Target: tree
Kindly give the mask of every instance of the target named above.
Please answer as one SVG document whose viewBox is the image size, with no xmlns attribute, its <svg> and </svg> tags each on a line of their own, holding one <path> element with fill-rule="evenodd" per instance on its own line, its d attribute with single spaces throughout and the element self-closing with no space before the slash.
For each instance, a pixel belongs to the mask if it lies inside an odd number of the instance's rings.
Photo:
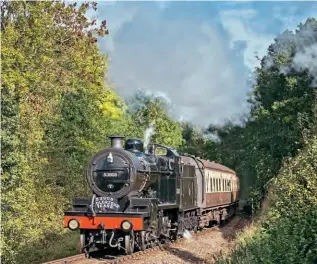
<svg viewBox="0 0 317 264">
<path fill-rule="evenodd" d="M 181 129 L 180 125 L 169 117 L 168 112 L 168 105 L 166 101 L 162 98 L 151 96 L 146 95 L 140 92 L 131 100 L 133 101 L 128 102 L 129 112 L 138 131 L 136 133 L 139 137 L 143 137 L 146 129 L 152 124 L 154 125 L 154 132 L 151 138 L 151 142 L 155 143 L 164 144 L 168 146 L 177 147 L 182 144 L 182 138 Z"/>
<path fill-rule="evenodd" d="M 314 48 L 317 43 L 317 23 L 315 19 L 308 19 L 305 24 L 301 24 L 295 32 L 287 31 L 280 35 L 268 49 L 267 55 L 263 57 L 260 67 L 256 68 L 256 83 L 249 99 L 251 110 L 249 118 L 242 126 L 229 123 L 221 127 L 210 127 L 210 131 L 217 134 L 220 140 L 217 144 L 221 162 L 236 170 L 241 179 L 242 191 L 248 191 L 250 185 L 255 188 L 254 193 L 257 199 L 263 198 L 266 193 L 266 183 L 276 176 L 286 158 L 295 156 L 299 149 L 303 147 L 304 143 L 312 134 L 312 128 L 316 123 L 316 95 L 313 86 L 317 73 L 315 67 L 307 68 L 314 59 Z M 306 60 L 306 64 L 301 63 Z"/>
<path fill-rule="evenodd" d="M 1 35 L 2 83 L 1 87 L 2 97 L 2 132 L 2 176 L 2 249 L 1 258 L 4 263 L 25 263 L 33 257 L 29 252 L 33 245 L 52 232 L 61 232 L 60 226 L 63 210 L 74 194 L 85 194 L 85 183 L 83 172 L 90 154 L 105 145 L 105 137 L 108 125 L 123 115 L 123 110 L 120 102 L 113 90 L 104 85 L 104 74 L 107 64 L 107 58 L 101 55 L 96 42 L 97 36 L 101 37 L 108 33 L 105 20 L 98 28 L 95 20 L 86 19 L 85 13 L 90 8 L 96 9 L 96 3 L 84 3 L 77 8 L 75 3 L 69 4 L 58 1 L 53 2 L 1 2 Z"/>
</svg>

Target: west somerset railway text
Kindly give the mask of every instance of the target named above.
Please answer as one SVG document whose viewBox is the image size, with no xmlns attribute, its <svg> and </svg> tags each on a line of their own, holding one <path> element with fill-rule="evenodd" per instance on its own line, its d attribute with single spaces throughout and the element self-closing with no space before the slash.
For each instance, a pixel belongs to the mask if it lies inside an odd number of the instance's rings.
<svg viewBox="0 0 317 264">
<path fill-rule="evenodd" d="M 76 257 L 90 257 L 92 248 L 97 248 L 100 252 L 122 254 L 135 256 L 134 252 L 138 250 L 137 254 L 157 248 L 158 245 L 175 241 L 183 236 L 185 232 L 191 231 L 195 232 L 224 222 L 237 213 L 238 208 L 239 180 L 234 171 L 222 165 L 201 159 L 188 154 L 179 155 L 176 150 L 169 147 L 157 144 L 150 144 L 148 148 L 144 150 L 143 141 L 139 139 L 127 139 L 123 145 L 123 136 L 111 136 L 111 148 L 102 149 L 92 157 L 87 167 L 87 178 L 89 185 L 93 192 L 92 197 L 78 197 L 73 199 L 72 209 L 64 213 L 64 227 L 74 231 L 80 230 L 80 247 L 83 254 Z M 71 263 L 67 262 L 50 262 L 53 263 Z"/>
</svg>

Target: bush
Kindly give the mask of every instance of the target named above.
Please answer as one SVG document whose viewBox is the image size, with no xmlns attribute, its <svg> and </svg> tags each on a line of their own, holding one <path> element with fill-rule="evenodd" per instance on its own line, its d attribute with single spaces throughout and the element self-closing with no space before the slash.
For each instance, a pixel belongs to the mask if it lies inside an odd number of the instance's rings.
<svg viewBox="0 0 317 264">
<path fill-rule="evenodd" d="M 305 149 L 295 158 L 286 163 L 276 179 L 272 182 L 271 189 L 272 198 L 269 199 L 270 208 L 263 221 L 252 234 L 247 235 L 243 234 L 238 242 L 236 250 L 230 257 L 218 261 L 218 263 L 239 263 L 243 264 L 252 263 L 294 263 L 308 264 L 317 263 L 317 162 L 317 137 L 314 137 L 307 145 Z"/>
</svg>

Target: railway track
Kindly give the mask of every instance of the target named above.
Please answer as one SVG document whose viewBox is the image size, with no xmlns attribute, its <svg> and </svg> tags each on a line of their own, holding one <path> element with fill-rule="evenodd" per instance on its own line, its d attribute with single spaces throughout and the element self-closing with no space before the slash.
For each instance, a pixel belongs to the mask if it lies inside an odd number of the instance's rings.
<svg viewBox="0 0 317 264">
<path fill-rule="evenodd" d="M 139 259 L 142 255 L 147 255 L 156 251 L 168 249 L 172 245 L 176 245 L 182 243 L 187 239 L 183 237 L 175 241 L 162 244 L 147 249 L 143 251 L 139 251 L 127 256 L 127 255 L 112 256 L 110 255 L 106 256 L 98 257 L 98 251 L 91 254 L 93 260 L 97 260 L 104 264 L 113 264 L 124 263 L 128 261 L 132 261 L 135 259 Z M 85 254 L 79 254 L 73 256 L 43 263 L 44 264 L 67 264 L 74 263 L 85 260 Z M 245 220 L 245 217 L 241 216 L 242 215 L 237 215 L 228 222 L 223 226 L 219 229 L 224 229 L 225 228 L 235 230 L 240 229 L 245 225 L 241 222 Z M 219 228 L 218 226 L 216 226 L 200 231 L 196 233 L 191 233 L 192 238 L 197 238 L 202 235 L 205 235 Z M 87 259 L 88 264 L 90 259 Z M 97 255 L 93 254 L 96 253 Z"/>
</svg>

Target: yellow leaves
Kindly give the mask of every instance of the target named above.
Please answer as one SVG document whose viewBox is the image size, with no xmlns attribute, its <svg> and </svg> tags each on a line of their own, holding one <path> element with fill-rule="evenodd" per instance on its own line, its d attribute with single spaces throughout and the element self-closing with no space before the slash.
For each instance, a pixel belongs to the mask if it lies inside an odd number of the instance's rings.
<svg viewBox="0 0 317 264">
<path fill-rule="evenodd" d="M 94 152 L 98 150 L 96 146 L 95 142 L 86 140 L 82 138 L 80 138 L 79 137 L 78 142 L 81 146 L 82 148 L 87 150 L 88 153 L 89 151 L 90 149 L 90 152 Z"/>
<path fill-rule="evenodd" d="M 274 111 L 278 111 L 282 108 L 288 107 L 286 106 L 293 101 L 291 100 L 293 99 L 286 99 L 288 100 L 276 101 L 274 102 L 272 106 L 272 108 Z"/>
<path fill-rule="evenodd" d="M 2 91 L 4 123 L 2 137 L 4 144 L 2 156 L 6 158 L 2 180 L 3 200 L 6 207 L 3 211 L 5 246 L 7 250 L 4 254 L 7 262 L 21 261 L 23 250 L 33 243 L 40 243 L 48 231 L 56 233 L 61 231 L 62 215 L 66 197 L 76 193 L 82 194 L 86 190 L 81 177 L 86 157 L 102 145 L 106 126 L 111 120 L 120 119 L 123 114 L 123 107 L 113 90 L 104 90 L 104 72 L 106 68 L 106 59 L 100 52 L 96 44 L 91 44 L 85 34 L 85 29 L 79 30 L 84 14 L 73 13 L 73 8 L 66 8 L 67 4 L 44 2 L 11 2 L 9 4 L 14 15 L 8 21 L 8 25 L 1 31 Z"/>
<path fill-rule="evenodd" d="M 124 113 L 122 107 L 122 105 L 117 96 L 112 90 L 109 90 L 104 92 L 103 93 L 101 97 L 102 97 L 100 101 L 99 108 L 102 112 L 104 116 L 106 116 L 112 119 L 118 119 L 122 117 Z"/>
</svg>

